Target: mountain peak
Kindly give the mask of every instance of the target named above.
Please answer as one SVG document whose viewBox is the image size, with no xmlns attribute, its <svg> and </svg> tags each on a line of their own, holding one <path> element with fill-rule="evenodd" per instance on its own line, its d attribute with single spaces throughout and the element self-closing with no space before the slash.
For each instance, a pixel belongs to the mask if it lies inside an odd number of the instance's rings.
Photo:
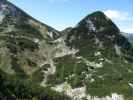
<svg viewBox="0 0 133 100">
<path fill-rule="evenodd" d="M 104 19 L 109 20 L 109 18 L 107 18 L 107 16 L 101 11 L 96 11 L 94 12 L 90 14 L 89 14 L 80 21 L 83 21 L 91 17 L 95 18 L 102 17 Z"/>
<path fill-rule="evenodd" d="M 97 33 L 101 32 L 108 33 L 112 33 L 113 30 L 113 33 L 119 33 L 119 29 L 118 28 L 111 20 L 111 19 L 108 18 L 104 13 L 100 11 L 97 11 L 88 15 L 82 20 L 79 22 L 77 27 L 82 27 L 83 28 L 84 26 L 84 31 L 85 29 L 87 33 L 89 31 Z M 107 29 L 108 32 L 106 32 Z"/>
<path fill-rule="evenodd" d="M 100 11 L 96 11 L 94 12 L 88 15 L 100 14 L 99 15 L 105 16 L 104 12 Z"/>
<path fill-rule="evenodd" d="M 106 18 L 106 15 L 101 11 L 96 11 L 86 16 L 86 18 L 90 17 L 91 16 L 96 17 L 100 17 L 98 16 Z"/>
<path fill-rule="evenodd" d="M 123 97 L 130 93 L 132 94 L 127 95 L 133 97 L 132 93 L 133 89 L 129 85 L 133 86 L 132 78 L 133 76 L 133 59 L 132 61 L 133 53 L 133 47 L 124 36 L 120 34 L 119 30 L 115 24 L 101 11 L 97 11 L 87 16 L 79 22 L 78 26 L 74 27 L 70 27 L 60 32 L 47 25 L 40 22 L 33 18 L 17 7 L 6 0 L 0 0 L 0 85 L 4 88 L 0 88 L 0 100 L 9 99 L 9 100 L 24 99 L 30 100 L 34 99 L 41 100 L 47 100 L 47 98 L 50 100 L 70 100 L 56 96 L 57 92 L 58 93 L 63 96 L 66 95 L 74 100 L 91 100 L 96 97 L 97 100 L 103 100 L 98 98 L 102 96 L 109 98 L 109 95 L 116 93 L 120 93 Z M 51 94 L 48 97 L 47 94 Z M 126 92 L 122 91 L 125 89 Z M 38 91 L 35 90 L 38 89 Z"/>
</svg>

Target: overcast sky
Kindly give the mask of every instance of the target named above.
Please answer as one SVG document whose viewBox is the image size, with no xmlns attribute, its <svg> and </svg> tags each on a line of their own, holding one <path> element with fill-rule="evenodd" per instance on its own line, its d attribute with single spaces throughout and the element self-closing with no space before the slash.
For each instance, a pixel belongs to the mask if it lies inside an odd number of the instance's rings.
<svg viewBox="0 0 133 100">
<path fill-rule="evenodd" d="M 133 0 L 8 0 L 10 1 L 22 9 L 35 18 L 49 25 L 58 30 L 62 30 L 70 26 L 74 26 L 82 19 L 87 15 L 93 12 L 98 10 L 102 11 L 115 22 L 122 32 L 133 33 Z"/>
</svg>

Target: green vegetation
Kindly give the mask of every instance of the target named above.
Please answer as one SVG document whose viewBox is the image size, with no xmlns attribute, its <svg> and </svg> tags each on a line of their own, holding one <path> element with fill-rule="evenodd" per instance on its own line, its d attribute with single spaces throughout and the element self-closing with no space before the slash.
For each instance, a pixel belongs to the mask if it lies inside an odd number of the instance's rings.
<svg viewBox="0 0 133 100">
<path fill-rule="evenodd" d="M 74 88 L 86 86 L 86 93 L 92 96 L 97 96 L 101 97 L 104 96 L 111 95 L 111 93 L 117 93 L 125 96 L 126 100 L 133 100 L 133 88 L 128 84 L 133 84 L 133 61 L 132 57 L 133 53 L 133 48 L 127 40 L 123 36 L 119 34 L 119 30 L 116 25 L 101 12 L 97 12 L 89 15 L 84 19 L 74 28 L 70 28 L 68 32 L 64 32 L 62 39 L 66 38 L 65 39 L 65 43 L 61 40 L 60 44 L 60 40 L 54 41 L 52 40 L 56 40 L 60 33 L 52 28 L 37 21 L 32 18 L 23 12 L 19 10 L 17 16 L 13 16 L 9 9 L 5 17 L 0 25 L 0 99 L 15 100 L 71 100 L 62 93 L 57 93 L 50 88 L 65 82 L 66 82 Z M 56 52 L 61 52 L 69 49 L 67 48 L 79 50 L 76 54 L 71 54 L 56 58 L 54 56 Z M 46 88 L 40 86 L 40 85 L 44 79 L 45 75 L 48 76 L 46 82 Z M 56 67 L 56 72 L 52 75 L 50 71 L 52 71 L 51 67 Z M 121 50 L 121 55 L 116 54 L 116 49 Z M 117 44 L 118 48 L 113 47 Z"/>
<path fill-rule="evenodd" d="M 86 85 L 87 89 L 86 93 L 91 95 L 94 96 L 98 96 L 100 97 L 110 95 L 113 93 L 116 93 L 124 95 L 125 99 L 126 100 L 132 100 L 133 96 L 132 95 L 133 89 L 129 84 L 129 83 L 133 84 L 133 78 L 132 80 L 133 74 L 133 63 L 131 59 L 126 59 L 128 58 L 124 57 L 125 53 L 122 49 L 127 50 L 126 48 L 130 48 L 130 44 L 128 42 L 124 37 L 119 34 L 119 29 L 115 26 L 109 18 L 107 22 L 106 16 L 103 16 L 103 14 L 98 12 L 88 16 L 85 19 L 89 18 L 92 21 L 98 31 L 100 27 L 104 27 L 107 29 L 97 32 L 92 32 L 88 30 L 88 27 L 86 27 L 87 22 L 86 24 L 85 20 L 84 20 L 80 22 L 78 27 L 74 28 L 70 30 L 66 39 L 66 43 L 69 47 L 78 49 L 80 51 L 74 55 L 70 55 L 55 59 L 56 67 L 57 72 L 53 75 L 49 77 L 48 84 L 55 85 L 63 83 L 64 81 L 69 83 L 73 88 L 78 87 L 80 87 Z M 116 51 L 114 47 L 114 44 L 118 44 L 122 48 L 121 50 L 122 54 L 120 56 L 116 54 Z M 95 67 L 97 66 L 93 66 L 87 65 L 84 59 L 90 62 L 93 62 L 97 64 L 102 63 L 102 67 L 98 68 Z M 113 36 L 111 35 L 115 35 L 114 39 L 110 39 L 107 37 Z M 95 53 L 100 51 L 100 55 L 96 56 Z M 96 42 L 96 38 L 100 40 L 97 44 Z M 99 43 L 101 43 L 103 47 L 99 47 Z M 83 57 L 79 59 L 75 57 Z M 126 46 L 122 43 L 126 43 L 127 45 Z M 95 22 L 94 17 L 96 17 L 96 21 Z M 74 39 L 71 38 L 74 37 Z M 85 76 L 88 75 L 88 77 Z"/>
<path fill-rule="evenodd" d="M 21 80 L 18 78 L 14 76 L 8 76 L 10 75 L 3 73 L 1 70 L 0 72 L 0 94 L 3 96 L 0 96 L 0 99 L 15 100 L 24 100 L 22 99 L 31 100 L 69 100 L 71 99 L 67 97 L 51 90 L 49 88 L 45 88 L 38 86 L 40 85 L 35 84 L 29 80 Z"/>
</svg>

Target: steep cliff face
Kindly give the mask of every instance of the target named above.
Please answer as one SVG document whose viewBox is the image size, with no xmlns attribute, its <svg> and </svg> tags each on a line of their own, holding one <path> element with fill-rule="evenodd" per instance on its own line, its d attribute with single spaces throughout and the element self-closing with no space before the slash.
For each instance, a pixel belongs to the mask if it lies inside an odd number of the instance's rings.
<svg viewBox="0 0 133 100">
<path fill-rule="evenodd" d="M 67 100 L 71 99 L 74 100 L 115 100 L 117 97 L 117 100 L 132 100 L 133 85 L 132 81 L 133 73 L 133 59 L 132 61 L 133 53 L 133 47 L 123 35 L 121 35 L 119 30 L 115 24 L 101 12 L 98 11 L 87 16 L 82 20 L 73 28 L 68 28 L 60 32 L 47 25 L 40 22 L 30 16 L 9 2 L 5 0 L 0 0 L 0 72 L 0 76 L 1 80 L 0 83 L 2 87 L 0 87 L 0 98 L 7 99 L 11 98 L 20 99 L 31 99 L 44 100 L 44 98 L 47 100 Z M 65 94 L 69 97 L 65 97 L 62 99 Z"/>
</svg>

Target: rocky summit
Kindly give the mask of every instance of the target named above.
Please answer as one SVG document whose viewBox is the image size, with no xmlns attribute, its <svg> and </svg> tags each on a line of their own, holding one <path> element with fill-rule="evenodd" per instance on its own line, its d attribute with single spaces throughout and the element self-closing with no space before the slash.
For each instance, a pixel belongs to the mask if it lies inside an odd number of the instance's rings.
<svg viewBox="0 0 133 100">
<path fill-rule="evenodd" d="M 0 0 L 0 100 L 133 100 L 133 47 L 127 39 L 127 38 L 122 35 L 119 29 L 103 12 L 97 11 L 87 16 L 83 19 L 74 27 L 69 27 L 62 31 L 58 31 L 55 29 L 45 24 L 44 24 L 33 18 L 17 7 L 6 0 Z"/>
</svg>

